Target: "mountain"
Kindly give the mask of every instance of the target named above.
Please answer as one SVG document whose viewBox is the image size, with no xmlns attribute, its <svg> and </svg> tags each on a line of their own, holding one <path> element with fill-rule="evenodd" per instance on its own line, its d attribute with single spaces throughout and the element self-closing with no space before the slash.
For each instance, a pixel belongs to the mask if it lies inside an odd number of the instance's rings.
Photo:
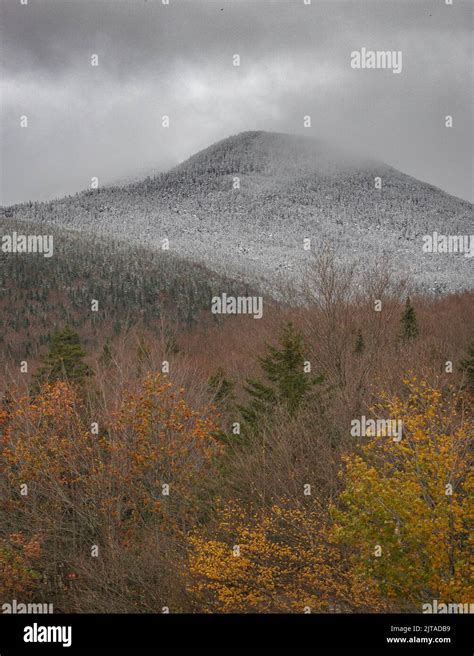
<svg viewBox="0 0 474 656">
<path fill-rule="evenodd" d="M 340 261 L 357 263 L 362 270 L 374 262 L 385 262 L 425 290 L 440 292 L 455 291 L 471 286 L 469 278 L 471 260 L 460 254 L 423 253 L 423 236 L 436 232 L 442 235 L 469 235 L 472 230 L 472 205 L 380 162 L 348 152 L 320 140 L 285 134 L 261 132 L 245 132 L 225 139 L 196 154 L 168 172 L 128 185 L 100 188 L 46 203 L 27 203 L 7 208 L 7 214 L 18 220 L 52 224 L 74 230 L 105 235 L 154 248 L 160 247 L 163 239 L 169 239 L 171 251 L 180 256 L 204 263 L 215 271 L 242 276 L 254 284 L 273 285 L 280 279 L 298 282 L 311 260 L 311 253 L 303 248 L 303 240 L 311 239 L 311 252 L 321 251 L 326 245 L 334 248 Z M 376 188 L 375 178 L 380 178 L 381 188 Z"/>
</svg>

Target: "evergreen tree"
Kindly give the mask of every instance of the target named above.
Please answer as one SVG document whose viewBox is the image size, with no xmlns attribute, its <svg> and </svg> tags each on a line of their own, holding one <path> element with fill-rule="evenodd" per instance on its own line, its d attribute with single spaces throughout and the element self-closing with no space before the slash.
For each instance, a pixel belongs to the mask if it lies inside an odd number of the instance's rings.
<svg viewBox="0 0 474 656">
<path fill-rule="evenodd" d="M 208 383 L 210 390 L 213 394 L 215 403 L 220 404 L 226 403 L 231 401 L 235 398 L 233 393 L 234 383 L 225 377 L 225 372 L 222 367 L 219 367 L 215 373 L 209 378 Z"/>
<path fill-rule="evenodd" d="M 109 340 L 107 339 L 103 346 L 103 349 L 100 358 L 101 363 L 105 366 L 107 367 L 110 363 L 112 359 L 112 352 L 110 346 Z"/>
<path fill-rule="evenodd" d="M 402 327 L 400 336 L 403 341 L 407 341 L 415 338 L 418 336 L 419 332 L 415 310 L 411 304 L 409 296 L 406 302 L 405 309 L 401 318 L 401 323 Z"/>
<path fill-rule="evenodd" d="M 362 354 L 365 349 L 365 344 L 362 333 L 361 329 L 358 329 L 356 340 L 354 348 L 354 353 L 358 355 Z"/>
<path fill-rule="evenodd" d="M 234 388 L 234 382 L 226 378 L 224 369 L 220 366 L 215 373 L 209 378 L 208 383 L 209 389 L 213 396 L 213 402 L 218 408 L 220 413 L 229 415 L 234 409 L 234 405 L 235 397 L 233 392 Z M 228 434 L 225 429 L 218 429 L 214 434 L 215 438 L 226 444 L 232 444 L 235 446 L 237 436 Z"/>
<path fill-rule="evenodd" d="M 247 384 L 244 388 L 251 398 L 247 406 L 238 406 L 245 422 L 255 428 L 261 415 L 269 415 L 273 406 L 279 403 L 285 405 L 291 415 L 295 414 L 307 396 L 313 386 L 322 382 L 323 376 L 315 377 L 304 371 L 305 358 L 304 353 L 305 348 L 302 336 L 290 321 L 285 328 L 279 340 L 280 348 L 272 346 L 267 346 L 267 356 L 258 359 L 267 380 L 263 382 L 255 379 L 247 379 Z"/>
<path fill-rule="evenodd" d="M 86 354 L 81 345 L 79 335 L 69 327 L 66 327 L 62 330 L 54 333 L 51 340 L 51 344 L 49 352 L 45 358 L 43 366 L 38 370 L 34 377 L 36 387 L 46 382 L 51 383 L 61 380 L 77 383 L 82 383 L 86 377 L 90 377 L 93 373 L 89 366 L 82 361 Z"/>
<path fill-rule="evenodd" d="M 474 339 L 470 345 L 467 352 L 467 357 L 461 361 L 460 365 L 461 371 L 465 374 L 466 378 L 465 388 L 472 394 L 474 394 Z"/>
</svg>

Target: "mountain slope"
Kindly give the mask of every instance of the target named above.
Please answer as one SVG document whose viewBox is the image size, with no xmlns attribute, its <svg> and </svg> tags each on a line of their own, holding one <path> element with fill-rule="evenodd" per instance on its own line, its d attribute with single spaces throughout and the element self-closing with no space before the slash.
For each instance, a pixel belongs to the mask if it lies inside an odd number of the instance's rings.
<svg viewBox="0 0 474 656">
<path fill-rule="evenodd" d="M 169 238 L 171 250 L 183 256 L 202 261 L 215 270 L 241 274 L 251 281 L 266 280 L 272 284 L 279 278 L 299 279 L 310 261 L 310 253 L 303 248 L 303 239 L 310 239 L 313 253 L 328 245 L 335 249 L 340 261 L 358 261 L 363 268 L 374 261 L 384 259 L 423 288 L 438 291 L 451 291 L 468 287 L 471 261 L 459 254 L 424 254 L 422 237 L 427 234 L 468 235 L 472 230 L 472 205 L 381 163 L 346 152 L 318 140 L 292 135 L 261 132 L 245 132 L 221 141 L 198 153 L 167 173 L 126 186 L 98 189 L 48 203 L 23 204 L 10 209 L 14 217 L 21 220 L 35 220 L 84 231 L 110 235 L 154 247 Z M 381 178 L 381 190 L 375 187 L 375 178 Z"/>
<path fill-rule="evenodd" d="M 0 253 L 0 392 L 5 379 L 1 370 L 7 361 L 14 362 L 15 368 L 26 355 L 33 362 L 37 359 L 41 347 L 49 342 L 51 332 L 68 325 L 79 331 L 86 349 L 90 351 L 102 344 L 106 336 L 125 334 L 131 326 L 139 325 L 158 339 L 164 325 L 188 329 L 204 317 L 215 319 L 210 313 L 212 297 L 224 290 L 233 295 L 247 293 L 248 289 L 197 264 L 183 260 L 166 251 L 161 250 L 154 252 L 139 246 L 130 246 L 112 239 L 86 235 L 38 224 L 21 222 L 5 217 L 1 224 L 1 233 L 38 235 L 48 233 L 53 236 L 54 249 L 52 257 L 44 257 L 42 253 Z M 90 310 L 93 298 L 99 302 L 97 313 Z"/>
</svg>

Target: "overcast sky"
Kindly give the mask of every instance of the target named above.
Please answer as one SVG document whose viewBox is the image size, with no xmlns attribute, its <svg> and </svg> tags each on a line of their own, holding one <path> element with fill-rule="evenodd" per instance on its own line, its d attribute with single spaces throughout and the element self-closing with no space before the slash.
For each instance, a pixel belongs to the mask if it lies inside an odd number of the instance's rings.
<svg viewBox="0 0 474 656">
<path fill-rule="evenodd" d="M 308 7 L 303 0 L 169 0 L 169 6 L 157 0 L 29 0 L 26 6 L 18 0 L 0 0 L 1 16 L 2 131 L 1 136 L 1 204 L 58 197 L 89 187 L 93 175 L 103 184 L 166 169 L 221 138 L 249 129 L 309 134 L 342 143 L 372 155 L 412 175 L 472 202 L 472 110 L 471 43 L 472 15 L 469 1 L 455 0 L 451 7 L 442 0 L 313 0 Z M 399 75 L 389 70 L 352 70 L 351 51 L 362 49 L 402 51 L 403 69 Z M 303 115 L 312 116 L 312 128 L 303 128 Z M 170 115 L 170 129 L 162 128 L 161 116 Z M 445 115 L 453 115 L 454 127 L 445 128 Z M 28 116 L 28 128 L 20 128 L 20 116 Z M 233 54 L 240 54 L 241 66 L 233 66 Z M 98 54 L 99 66 L 91 66 L 91 55 Z"/>
</svg>

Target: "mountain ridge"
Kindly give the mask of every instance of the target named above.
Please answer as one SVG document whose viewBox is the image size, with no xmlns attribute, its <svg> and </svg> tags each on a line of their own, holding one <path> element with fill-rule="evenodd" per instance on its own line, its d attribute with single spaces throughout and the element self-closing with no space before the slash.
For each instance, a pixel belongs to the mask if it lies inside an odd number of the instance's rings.
<svg viewBox="0 0 474 656">
<path fill-rule="evenodd" d="M 96 233 L 160 248 L 163 239 L 169 239 L 170 246 L 178 255 L 202 262 L 219 272 L 234 273 L 250 281 L 272 286 L 282 278 L 298 284 L 308 265 L 308 254 L 303 247 L 304 239 L 311 239 L 313 252 L 328 246 L 334 250 L 340 262 L 390 260 L 401 275 L 406 274 L 417 285 L 426 290 L 441 292 L 467 288 L 466 259 L 449 253 L 443 259 L 422 252 L 422 236 L 436 231 L 441 234 L 469 234 L 472 217 L 472 204 L 366 156 L 346 151 L 322 140 L 281 133 L 247 131 L 223 139 L 201 150 L 168 171 L 125 186 L 104 187 L 54 201 L 12 206 L 9 211 L 18 219 L 47 223 L 80 231 Z"/>
</svg>

